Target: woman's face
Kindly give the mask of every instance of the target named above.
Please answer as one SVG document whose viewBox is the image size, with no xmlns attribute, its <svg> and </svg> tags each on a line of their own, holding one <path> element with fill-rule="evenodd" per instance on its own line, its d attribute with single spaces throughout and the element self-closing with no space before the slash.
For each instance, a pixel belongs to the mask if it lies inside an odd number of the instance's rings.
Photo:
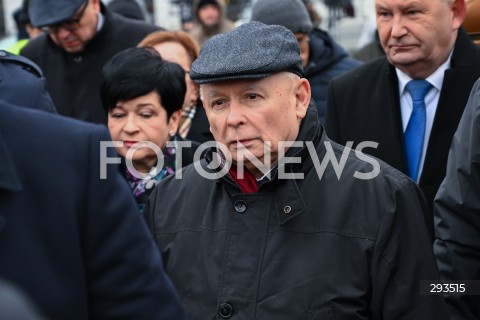
<svg viewBox="0 0 480 320">
<path fill-rule="evenodd" d="M 126 157 L 129 149 L 138 142 L 147 141 L 153 143 L 160 149 L 165 148 L 167 142 L 172 134 L 176 133 L 181 115 L 181 110 L 178 111 L 171 115 L 170 119 L 167 118 L 167 113 L 161 103 L 159 95 L 155 92 L 130 100 L 117 102 L 116 106 L 109 111 L 108 118 L 108 127 L 113 141 L 122 141 L 122 147 L 117 147 L 117 151 L 122 157 Z M 140 172 L 149 172 L 151 168 L 155 165 L 157 159 L 155 151 L 149 147 L 141 147 L 133 153 L 132 161 L 136 169 Z M 141 146 L 141 144 L 135 146 Z"/>
<path fill-rule="evenodd" d="M 198 88 L 196 84 L 190 78 L 189 73 L 191 68 L 192 62 L 191 58 L 184 47 L 180 44 L 176 42 L 163 42 L 152 47 L 157 50 L 164 59 L 179 64 L 184 70 L 186 74 L 185 79 L 187 88 L 183 105 L 183 109 L 185 109 L 197 102 L 198 96 Z"/>
</svg>

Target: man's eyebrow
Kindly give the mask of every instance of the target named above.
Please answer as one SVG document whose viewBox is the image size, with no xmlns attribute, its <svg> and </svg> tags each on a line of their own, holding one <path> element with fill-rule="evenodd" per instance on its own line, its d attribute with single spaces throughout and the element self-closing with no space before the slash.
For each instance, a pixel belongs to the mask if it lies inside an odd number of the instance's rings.
<svg viewBox="0 0 480 320">
<path fill-rule="evenodd" d="M 209 97 L 213 97 L 218 95 L 218 91 L 214 90 L 211 90 L 207 91 L 207 96 Z"/>
</svg>

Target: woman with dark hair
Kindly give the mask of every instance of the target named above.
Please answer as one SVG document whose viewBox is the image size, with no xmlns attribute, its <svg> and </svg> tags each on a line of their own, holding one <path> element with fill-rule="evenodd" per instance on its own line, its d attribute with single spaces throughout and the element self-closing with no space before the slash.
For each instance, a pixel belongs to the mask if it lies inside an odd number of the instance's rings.
<svg viewBox="0 0 480 320">
<path fill-rule="evenodd" d="M 185 141 L 176 134 L 181 117 L 181 111 L 186 89 L 184 70 L 178 64 L 163 60 L 155 49 L 147 48 L 130 48 L 115 55 L 107 62 L 103 69 L 103 82 L 100 89 L 103 105 L 108 113 L 108 126 L 112 139 L 119 144 L 116 148 L 119 155 L 123 157 L 123 172 L 132 189 L 140 209 L 142 211 L 150 193 L 159 181 L 179 168 L 192 162 L 195 148 L 182 148 L 181 164 L 176 157 L 178 141 Z"/>
</svg>

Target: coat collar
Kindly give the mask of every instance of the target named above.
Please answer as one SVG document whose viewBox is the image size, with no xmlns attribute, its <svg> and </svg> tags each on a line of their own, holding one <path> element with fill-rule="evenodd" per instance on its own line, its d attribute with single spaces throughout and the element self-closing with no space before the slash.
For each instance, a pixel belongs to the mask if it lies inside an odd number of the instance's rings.
<svg viewBox="0 0 480 320">
<path fill-rule="evenodd" d="M 308 148 L 305 146 L 305 142 L 312 142 L 316 149 L 317 153 L 321 159 L 325 153 L 324 141 L 327 139 L 323 129 L 318 120 L 317 110 L 312 99 L 306 116 L 303 120 L 300 127 L 299 134 L 296 140 L 304 142 L 304 146 L 300 148 L 295 148 L 289 149 L 286 153 L 286 157 L 292 157 L 301 158 L 300 163 L 288 162 L 279 163 L 279 167 L 283 165 L 285 173 L 305 173 L 313 164 Z M 306 212 L 306 206 L 296 180 L 290 179 L 279 180 L 277 176 L 278 172 L 278 168 L 272 172 L 271 180 L 260 183 L 259 188 L 259 192 L 271 192 L 275 193 L 272 208 L 276 212 L 278 225 L 283 225 L 298 216 Z M 226 175 L 217 181 L 223 184 L 230 193 L 238 193 L 239 189 L 229 175 Z M 212 161 L 212 149 L 206 156 L 206 165 Z M 208 171 L 212 171 L 204 167 Z"/>
</svg>

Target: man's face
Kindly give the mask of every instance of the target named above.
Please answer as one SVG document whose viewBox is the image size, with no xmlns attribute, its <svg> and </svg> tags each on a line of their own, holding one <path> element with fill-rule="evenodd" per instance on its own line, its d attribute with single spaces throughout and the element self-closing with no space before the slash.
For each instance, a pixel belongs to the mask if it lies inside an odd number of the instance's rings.
<svg viewBox="0 0 480 320">
<path fill-rule="evenodd" d="M 413 78 L 425 78 L 432 74 L 447 58 L 453 47 L 456 39 L 457 31 L 463 21 L 465 14 L 465 0 L 376 0 L 376 6 L 377 26 L 381 43 L 390 62 L 398 68 Z"/>
<path fill-rule="evenodd" d="M 272 165 L 278 162 L 278 147 L 280 141 L 293 141 L 297 138 L 301 120 L 305 117 L 306 112 L 310 99 L 310 87 L 308 81 L 287 72 L 283 72 L 258 80 L 242 80 L 221 82 L 201 85 L 202 100 L 210 125 L 210 129 L 216 141 L 225 145 L 231 153 L 233 162 L 237 163 L 239 159 L 249 152 L 264 164 L 264 145 L 270 143 L 271 147 L 271 161 Z M 258 177 L 262 175 L 258 168 L 244 158 L 246 167 L 254 176 Z"/>
<path fill-rule="evenodd" d="M 100 5 L 99 0 L 89 0 L 86 4 L 81 6 L 74 16 L 66 22 L 55 26 L 50 26 L 47 28 L 50 36 L 54 43 L 61 47 L 66 51 L 70 53 L 82 52 L 86 44 L 86 43 L 92 39 L 96 33 L 98 18 L 97 14 L 100 12 Z"/>
<path fill-rule="evenodd" d="M 220 9 L 216 6 L 212 4 L 208 4 L 200 8 L 198 12 L 198 17 L 202 24 L 208 27 L 210 27 L 214 26 L 218 24 L 220 19 Z"/>
</svg>

